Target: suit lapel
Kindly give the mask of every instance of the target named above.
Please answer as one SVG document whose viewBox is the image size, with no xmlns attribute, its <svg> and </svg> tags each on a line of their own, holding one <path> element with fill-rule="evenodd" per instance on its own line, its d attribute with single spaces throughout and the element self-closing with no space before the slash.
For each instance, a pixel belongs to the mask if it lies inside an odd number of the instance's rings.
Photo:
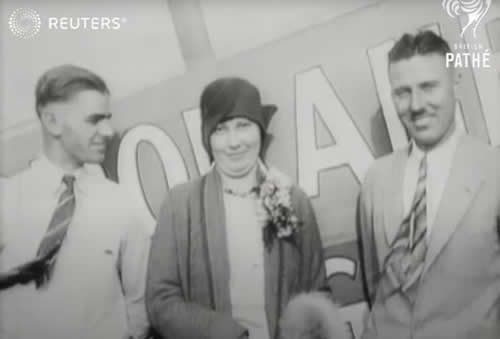
<svg viewBox="0 0 500 339">
<path fill-rule="evenodd" d="M 226 233 L 225 216 L 225 212 L 222 191 L 218 175 L 214 169 L 207 175 L 203 195 L 203 206 L 205 218 L 206 232 L 206 241 L 208 249 L 209 273 L 211 270 L 211 281 L 215 307 L 218 310 L 229 312 L 231 311 L 231 304 L 229 290 L 229 265 Z"/>
<path fill-rule="evenodd" d="M 448 179 L 443 193 L 438 211 L 432 229 L 424 266 L 424 274 L 436 259 L 457 228 L 466 212 L 470 203 L 481 185 L 483 179 L 478 171 L 470 164 L 475 164 L 474 157 L 474 150 L 468 137 L 464 136 L 458 143 Z"/>
<path fill-rule="evenodd" d="M 397 151 L 394 155 L 394 161 L 392 169 L 388 174 L 387 181 L 385 185 L 384 196 L 384 224 L 387 243 L 390 246 L 400 227 L 403 219 L 403 191 L 405 167 L 408 159 L 408 148 Z"/>
</svg>

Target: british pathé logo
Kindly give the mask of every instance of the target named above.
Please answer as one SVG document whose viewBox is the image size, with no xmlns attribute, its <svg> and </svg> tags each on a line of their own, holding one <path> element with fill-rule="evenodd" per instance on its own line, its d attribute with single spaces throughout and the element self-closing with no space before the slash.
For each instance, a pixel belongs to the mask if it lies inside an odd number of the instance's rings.
<svg viewBox="0 0 500 339">
<path fill-rule="evenodd" d="M 461 31 L 460 37 L 463 38 L 467 30 L 472 30 L 473 38 L 476 39 L 477 35 L 477 29 L 481 21 L 487 13 L 491 5 L 492 0 L 442 0 L 442 7 L 446 10 L 448 15 L 453 18 L 464 16 L 466 21 Z M 478 41 L 468 41 L 464 43 L 456 43 L 452 46 L 453 52 L 446 53 L 446 67 L 463 68 L 491 68 L 490 60 L 491 54 L 488 48 L 486 48 Z"/>
<path fill-rule="evenodd" d="M 448 15 L 453 18 L 462 16 L 463 15 L 467 16 L 467 22 L 463 28 L 461 33 L 461 37 L 463 37 L 465 32 L 472 27 L 473 35 L 476 39 L 476 31 L 478 26 L 480 22 L 486 14 L 491 4 L 491 0 L 443 0 L 442 3 L 443 8 L 447 11 Z"/>
<path fill-rule="evenodd" d="M 32 37 L 39 33 L 41 25 L 41 19 L 38 13 L 34 10 L 27 8 L 19 8 L 14 10 L 9 18 L 8 24 L 11 31 L 16 37 L 27 39 Z"/>
<path fill-rule="evenodd" d="M 483 47 L 482 43 L 456 43 L 452 46 L 455 52 L 450 52 L 446 53 L 446 67 L 463 68 L 491 68 L 491 54 L 489 49 Z"/>
</svg>

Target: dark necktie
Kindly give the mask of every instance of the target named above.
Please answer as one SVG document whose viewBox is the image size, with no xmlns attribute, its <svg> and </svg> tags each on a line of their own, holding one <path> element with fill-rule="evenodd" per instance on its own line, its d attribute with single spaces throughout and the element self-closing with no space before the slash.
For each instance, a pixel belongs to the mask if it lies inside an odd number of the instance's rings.
<svg viewBox="0 0 500 339">
<path fill-rule="evenodd" d="M 43 273 L 36 280 L 36 285 L 38 289 L 48 283 L 52 275 L 59 250 L 66 235 L 69 226 L 73 217 L 75 209 L 75 204 L 74 185 L 75 177 L 71 175 L 65 175 L 62 180 L 66 187 L 59 199 L 58 204 L 53 214 L 46 233 L 40 244 L 37 254 L 37 258 L 47 258 L 46 263 L 46 268 Z"/>
<path fill-rule="evenodd" d="M 426 157 L 424 156 L 420 164 L 417 185 L 410 211 L 404 219 L 396 236 L 391 245 L 390 251 L 386 258 L 384 265 L 385 272 L 392 286 L 392 292 L 401 291 L 407 294 L 412 300 L 414 291 L 418 285 L 423 269 L 425 257 L 427 250 L 426 236 L 427 228 L 426 187 L 427 165 Z"/>
<path fill-rule="evenodd" d="M 74 185 L 75 177 L 71 175 L 65 175 L 62 180 L 65 185 L 65 189 L 60 196 L 56 207 L 52 216 L 46 233 L 40 244 L 36 258 L 22 265 L 13 268 L 7 272 L 0 273 L 0 290 L 7 289 L 17 284 L 25 284 L 35 280 L 37 288 L 44 286 L 50 281 L 59 250 L 65 237 L 73 216 L 75 209 L 75 204 Z"/>
</svg>

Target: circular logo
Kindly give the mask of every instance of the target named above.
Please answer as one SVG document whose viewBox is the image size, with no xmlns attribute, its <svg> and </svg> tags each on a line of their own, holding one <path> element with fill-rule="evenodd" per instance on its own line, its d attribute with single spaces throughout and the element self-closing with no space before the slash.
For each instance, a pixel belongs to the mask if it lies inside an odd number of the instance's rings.
<svg viewBox="0 0 500 339">
<path fill-rule="evenodd" d="M 17 37 L 26 39 L 30 38 L 34 36 L 40 31 L 41 23 L 41 19 L 38 13 L 34 10 L 27 8 L 19 8 L 13 11 L 9 19 L 9 27 L 12 33 Z"/>
</svg>

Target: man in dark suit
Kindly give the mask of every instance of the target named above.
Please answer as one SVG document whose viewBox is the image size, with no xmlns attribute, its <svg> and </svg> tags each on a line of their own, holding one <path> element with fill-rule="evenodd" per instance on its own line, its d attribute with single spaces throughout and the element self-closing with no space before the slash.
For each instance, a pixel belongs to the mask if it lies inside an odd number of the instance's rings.
<svg viewBox="0 0 500 339">
<path fill-rule="evenodd" d="M 394 105 L 411 140 L 407 147 L 377 160 L 368 172 L 362 187 L 359 208 L 359 226 L 367 290 L 372 308 L 363 334 L 364 339 L 383 338 L 438 338 L 442 339 L 473 338 L 500 338 L 500 244 L 497 234 L 497 225 L 500 212 L 500 164 L 498 152 L 488 145 L 460 130 L 455 122 L 455 69 L 446 67 L 445 58 L 450 49 L 446 41 L 432 32 L 424 31 L 415 35 L 405 34 L 390 51 L 388 68 Z"/>
</svg>

